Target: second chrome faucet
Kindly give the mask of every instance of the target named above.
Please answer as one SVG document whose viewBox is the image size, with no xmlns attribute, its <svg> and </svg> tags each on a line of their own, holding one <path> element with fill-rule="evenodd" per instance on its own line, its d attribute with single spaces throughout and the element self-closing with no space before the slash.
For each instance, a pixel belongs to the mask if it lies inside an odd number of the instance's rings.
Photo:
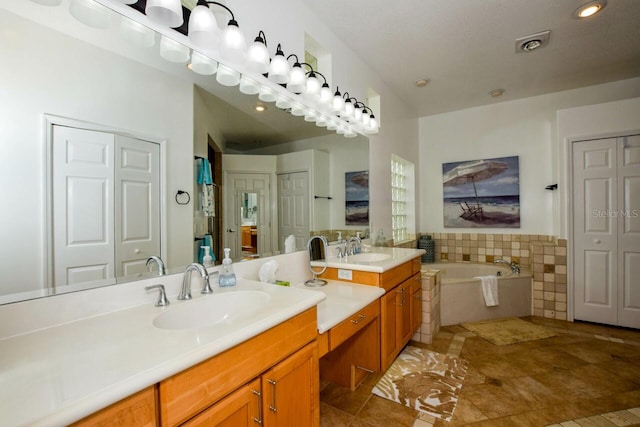
<svg viewBox="0 0 640 427">
<path fill-rule="evenodd" d="M 191 291 L 191 276 L 194 271 L 198 272 L 204 281 L 203 289 L 202 289 L 201 293 L 206 294 L 214 293 L 210 285 L 209 275 L 206 269 L 202 264 L 197 263 L 193 263 L 185 268 L 184 275 L 181 290 L 177 299 L 180 300 L 189 300 L 192 298 Z"/>
</svg>

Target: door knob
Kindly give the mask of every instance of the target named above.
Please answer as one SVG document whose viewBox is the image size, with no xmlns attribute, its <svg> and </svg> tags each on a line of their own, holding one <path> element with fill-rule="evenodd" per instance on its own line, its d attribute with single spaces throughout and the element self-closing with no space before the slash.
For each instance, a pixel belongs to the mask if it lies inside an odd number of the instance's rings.
<svg viewBox="0 0 640 427">
<path fill-rule="evenodd" d="M 232 233 L 236 232 L 236 230 L 231 228 L 230 228 L 226 230 L 228 231 L 226 232 L 230 232 Z"/>
<path fill-rule="evenodd" d="M 134 248 L 134 253 L 137 254 L 138 254 L 142 251 L 138 248 L 136 248 L 135 250 Z"/>
<path fill-rule="evenodd" d="M 601 242 L 601 240 L 599 239 L 594 239 L 593 242 L 595 244 L 600 244 Z"/>
</svg>

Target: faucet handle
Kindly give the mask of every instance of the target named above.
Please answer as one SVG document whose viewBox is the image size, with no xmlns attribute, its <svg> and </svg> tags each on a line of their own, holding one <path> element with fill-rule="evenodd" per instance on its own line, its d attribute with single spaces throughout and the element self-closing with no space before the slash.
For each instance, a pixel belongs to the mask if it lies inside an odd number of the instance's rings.
<svg viewBox="0 0 640 427">
<path fill-rule="evenodd" d="M 146 285 L 145 290 L 159 289 L 160 290 L 159 297 L 155 305 L 157 307 L 161 307 L 169 305 L 170 303 L 166 296 L 164 285 L 160 284 L 147 286 Z"/>
<path fill-rule="evenodd" d="M 213 291 L 210 284 L 210 277 L 213 276 L 219 276 L 219 271 L 215 271 L 207 275 L 204 279 L 204 283 L 203 288 L 201 292 L 203 294 L 209 294 L 213 293 Z"/>
</svg>

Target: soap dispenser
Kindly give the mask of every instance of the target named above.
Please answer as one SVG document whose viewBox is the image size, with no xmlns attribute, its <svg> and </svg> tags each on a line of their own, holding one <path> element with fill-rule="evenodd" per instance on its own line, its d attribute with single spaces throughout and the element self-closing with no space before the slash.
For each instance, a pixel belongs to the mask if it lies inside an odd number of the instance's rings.
<svg viewBox="0 0 640 427">
<path fill-rule="evenodd" d="M 230 248 L 224 248 L 224 258 L 222 262 L 222 271 L 219 277 L 219 287 L 230 287 L 236 285 L 236 277 L 233 270 L 232 261 L 230 258 Z"/>
<path fill-rule="evenodd" d="M 210 247 L 208 246 L 202 246 L 200 247 L 204 250 L 203 263 L 204 267 L 214 267 L 213 258 L 210 253 Z"/>
</svg>

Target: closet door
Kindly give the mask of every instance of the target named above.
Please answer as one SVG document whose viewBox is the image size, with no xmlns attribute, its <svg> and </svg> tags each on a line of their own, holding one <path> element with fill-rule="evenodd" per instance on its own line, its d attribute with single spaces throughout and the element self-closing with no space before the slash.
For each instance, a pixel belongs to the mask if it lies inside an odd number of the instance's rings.
<svg viewBox="0 0 640 427">
<path fill-rule="evenodd" d="M 158 144 L 119 135 L 116 137 L 115 174 L 115 198 L 118 202 L 115 206 L 115 240 L 116 276 L 127 276 L 148 271 L 146 264 L 147 258 L 152 255 L 161 256 L 160 237 L 160 180 L 158 171 L 160 170 L 160 148 Z"/>
<path fill-rule="evenodd" d="M 573 197 L 574 217 L 573 240 L 574 246 L 572 267 L 574 272 L 574 315 L 575 319 L 629 327 L 640 328 L 640 238 L 640 135 L 578 142 L 573 144 Z"/>
<path fill-rule="evenodd" d="M 621 209 L 619 213 L 618 266 L 619 275 L 618 290 L 618 301 L 619 325 L 640 328 L 640 135 L 634 135 L 618 139 L 618 177 L 619 187 L 618 192 Z"/>
<path fill-rule="evenodd" d="M 114 135 L 107 133 L 57 126 L 53 126 L 52 171 L 53 234 L 52 238 L 53 258 L 53 287 L 84 282 L 106 283 L 113 281 L 115 260 L 113 247 L 114 225 L 113 205 L 114 201 L 114 161 L 113 157 L 115 141 Z"/>
<path fill-rule="evenodd" d="M 284 253 L 284 240 L 290 235 L 294 235 L 295 239 L 295 250 L 301 250 L 305 247 L 310 235 L 309 188 L 309 174 L 305 171 L 278 175 L 278 219 L 279 247 L 280 251 Z"/>
</svg>

